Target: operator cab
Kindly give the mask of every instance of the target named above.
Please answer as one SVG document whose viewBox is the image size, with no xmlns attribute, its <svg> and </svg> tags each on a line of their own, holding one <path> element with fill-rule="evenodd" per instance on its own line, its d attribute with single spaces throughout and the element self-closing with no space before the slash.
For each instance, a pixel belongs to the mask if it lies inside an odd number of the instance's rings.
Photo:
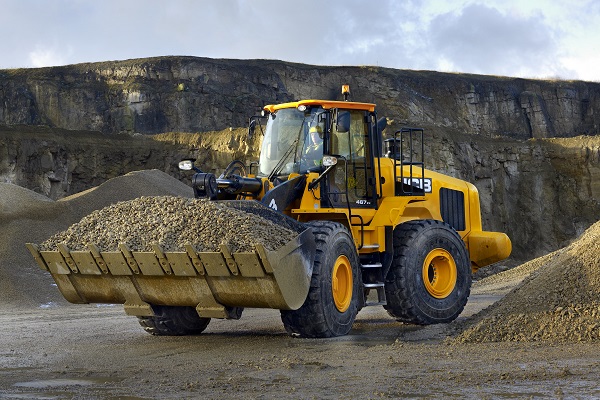
<svg viewBox="0 0 600 400">
<path fill-rule="evenodd" d="M 372 143 L 378 143 L 377 149 L 381 147 L 376 134 L 374 104 L 340 101 L 306 100 L 304 101 L 265 106 L 264 111 L 267 121 L 261 151 L 257 176 L 264 177 L 277 184 L 288 179 L 291 174 L 323 173 L 327 170 L 326 175 L 321 183 L 321 207 L 376 207 L 376 189 L 374 183 Z M 323 163 L 323 156 L 335 159 L 335 166 L 329 171 Z"/>
</svg>

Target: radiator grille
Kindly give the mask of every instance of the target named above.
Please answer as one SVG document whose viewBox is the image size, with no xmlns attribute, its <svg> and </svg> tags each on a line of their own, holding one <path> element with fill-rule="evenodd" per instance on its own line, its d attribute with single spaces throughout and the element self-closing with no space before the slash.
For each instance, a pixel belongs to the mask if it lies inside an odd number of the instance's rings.
<svg viewBox="0 0 600 400">
<path fill-rule="evenodd" d="M 464 192 L 444 188 L 440 188 L 440 210 L 443 221 L 447 223 L 458 231 L 462 231 L 466 229 L 465 216 Z"/>
</svg>

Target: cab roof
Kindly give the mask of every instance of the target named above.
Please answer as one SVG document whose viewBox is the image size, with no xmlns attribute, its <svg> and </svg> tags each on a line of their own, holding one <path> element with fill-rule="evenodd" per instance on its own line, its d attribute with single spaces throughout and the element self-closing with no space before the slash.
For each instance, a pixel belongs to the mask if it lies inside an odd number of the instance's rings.
<svg viewBox="0 0 600 400">
<path fill-rule="evenodd" d="M 366 103 L 342 101 L 320 100 L 310 99 L 312 100 L 304 100 L 293 102 L 263 106 L 266 111 L 273 112 L 281 109 L 296 108 L 302 105 L 309 106 L 320 106 L 326 109 L 336 108 L 368 111 L 373 112 L 375 109 L 375 104 L 371 103 Z"/>
</svg>

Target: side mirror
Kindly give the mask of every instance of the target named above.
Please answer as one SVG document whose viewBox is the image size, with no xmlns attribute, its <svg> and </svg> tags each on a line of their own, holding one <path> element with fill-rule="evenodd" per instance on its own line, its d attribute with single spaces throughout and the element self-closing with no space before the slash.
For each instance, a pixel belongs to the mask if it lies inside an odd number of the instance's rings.
<svg viewBox="0 0 600 400">
<path fill-rule="evenodd" d="M 323 166 L 327 167 L 336 165 L 337 163 L 337 157 L 329 155 L 324 155 L 322 160 Z"/>
<path fill-rule="evenodd" d="M 346 111 L 338 111 L 337 116 L 336 127 L 336 131 L 339 133 L 346 133 L 350 131 L 350 125 L 351 117 L 350 112 Z"/>
<path fill-rule="evenodd" d="M 382 133 L 383 131 L 387 126 L 387 120 L 384 116 L 377 121 L 377 128 L 379 133 Z"/>
</svg>

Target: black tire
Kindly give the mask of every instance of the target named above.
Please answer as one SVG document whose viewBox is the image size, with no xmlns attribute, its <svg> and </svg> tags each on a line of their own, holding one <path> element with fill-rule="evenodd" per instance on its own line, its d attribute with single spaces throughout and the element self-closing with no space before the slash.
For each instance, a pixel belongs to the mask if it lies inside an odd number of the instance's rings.
<svg viewBox="0 0 600 400">
<path fill-rule="evenodd" d="M 325 338 L 346 335 L 350 330 L 357 314 L 362 304 L 359 297 L 363 295 L 359 271 L 360 263 L 355 245 L 351 235 L 347 229 L 341 224 L 329 221 L 312 221 L 307 224 L 313 229 L 317 248 L 309 292 L 303 305 L 299 309 L 290 311 L 286 310 L 281 310 L 281 317 L 286 330 L 290 335 L 309 338 Z M 336 274 L 336 289 L 334 294 L 334 270 Z"/>
<path fill-rule="evenodd" d="M 194 307 L 174 306 L 159 306 L 153 305 L 152 308 L 156 315 L 152 317 L 138 317 L 139 322 L 145 331 L 153 335 L 160 336 L 198 335 L 204 331 L 210 322 L 210 318 L 203 318 L 198 315 Z"/>
<path fill-rule="evenodd" d="M 469 255 L 464 242 L 453 228 L 444 222 L 433 220 L 419 220 L 403 223 L 395 228 L 393 237 L 394 247 L 394 259 L 385 281 L 385 288 L 387 303 L 384 307 L 390 315 L 402 322 L 424 325 L 450 322 L 457 318 L 464 308 L 469 296 L 472 278 Z"/>
</svg>

